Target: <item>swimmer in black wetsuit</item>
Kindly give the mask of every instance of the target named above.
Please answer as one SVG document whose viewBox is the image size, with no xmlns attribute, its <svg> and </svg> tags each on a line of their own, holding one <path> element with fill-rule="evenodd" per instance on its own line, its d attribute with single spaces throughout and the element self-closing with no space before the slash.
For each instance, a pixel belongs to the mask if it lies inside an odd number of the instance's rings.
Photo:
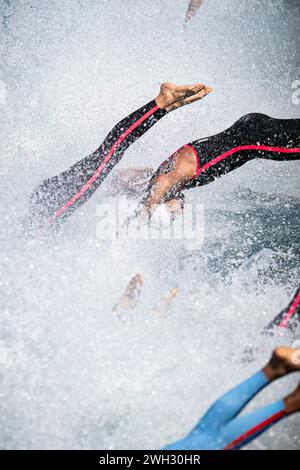
<svg viewBox="0 0 300 470">
<path fill-rule="evenodd" d="M 33 193 L 30 200 L 30 212 L 25 229 L 46 229 L 52 226 L 56 226 L 90 198 L 113 168 L 119 162 L 127 148 L 170 111 L 198 100 L 207 95 L 212 89 L 202 84 L 197 84 L 185 86 L 179 86 L 169 83 L 164 83 L 157 98 L 151 101 L 119 122 L 111 131 L 97 150 L 57 176 L 45 180 Z"/>
<path fill-rule="evenodd" d="M 182 147 L 160 166 L 152 177 L 145 196 L 137 212 L 139 214 L 146 214 L 151 216 L 157 204 L 164 203 L 181 194 L 181 191 L 192 187 L 205 185 L 227 173 L 238 168 L 249 161 L 258 158 L 281 161 L 300 160 L 300 119 L 275 119 L 263 114 L 248 114 L 240 119 L 230 128 L 214 136 L 194 141 Z"/>
</svg>

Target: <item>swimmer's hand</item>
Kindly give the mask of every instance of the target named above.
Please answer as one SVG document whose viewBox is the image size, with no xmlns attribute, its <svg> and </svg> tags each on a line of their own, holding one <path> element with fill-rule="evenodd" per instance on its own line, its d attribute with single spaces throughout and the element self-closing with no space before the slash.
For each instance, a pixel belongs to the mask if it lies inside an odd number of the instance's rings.
<svg viewBox="0 0 300 470">
<path fill-rule="evenodd" d="M 150 311 L 150 314 L 157 315 L 166 313 L 167 311 L 170 307 L 173 300 L 178 294 L 180 292 L 179 288 L 175 287 L 177 288 L 173 288 L 169 291 L 163 296 L 161 298 L 158 304 L 155 308 Z"/>
<path fill-rule="evenodd" d="M 168 112 L 172 111 L 176 109 L 185 105 L 190 104 L 194 102 L 203 98 L 212 91 L 212 88 L 201 83 L 197 83 L 192 85 L 180 86 L 170 83 L 162 83 L 160 93 L 156 99 L 157 105 L 162 109 L 164 109 Z"/>
<path fill-rule="evenodd" d="M 131 279 L 125 291 L 113 309 L 113 314 L 121 317 L 127 311 L 136 307 L 138 303 L 142 287 L 144 283 L 144 279 L 142 275 L 138 273 Z"/>
</svg>

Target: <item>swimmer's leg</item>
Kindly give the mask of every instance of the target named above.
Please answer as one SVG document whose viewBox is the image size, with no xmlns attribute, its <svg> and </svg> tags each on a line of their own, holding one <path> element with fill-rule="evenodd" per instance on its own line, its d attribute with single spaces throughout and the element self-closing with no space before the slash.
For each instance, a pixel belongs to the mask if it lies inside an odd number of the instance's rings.
<svg viewBox="0 0 300 470">
<path fill-rule="evenodd" d="M 240 444 L 244 441 L 244 434 L 241 439 L 241 434 L 249 430 L 247 437 L 254 437 L 254 433 L 250 433 L 251 425 L 261 423 L 261 429 L 265 430 L 268 424 L 271 424 L 287 414 L 298 411 L 300 407 L 300 389 L 299 392 L 299 408 L 295 405 L 296 399 L 295 397 L 282 400 L 253 414 L 248 415 L 248 420 L 243 420 L 244 417 L 236 419 L 236 417 L 258 392 L 271 382 L 292 372 L 300 370 L 300 364 L 299 357 L 300 351 L 292 348 L 284 347 L 279 347 L 275 349 L 271 358 L 267 365 L 260 371 L 224 395 L 217 401 L 215 402 L 193 430 L 186 438 L 168 447 L 167 449 L 200 449 L 206 447 L 198 447 L 207 441 L 208 449 L 222 449 L 234 442 L 238 439 Z M 268 422 L 264 423 L 264 417 L 269 418 Z"/>
<path fill-rule="evenodd" d="M 179 86 L 167 83 L 162 85 L 161 90 L 157 98 L 128 116 L 115 126 L 98 149 L 90 155 L 80 161 L 64 172 L 43 182 L 34 193 L 31 198 L 31 219 L 39 225 L 44 226 L 58 223 L 71 214 L 91 197 L 112 169 L 120 160 L 127 148 L 140 137 L 168 112 L 204 97 L 211 89 L 201 84 L 197 84 L 185 86 Z"/>
</svg>

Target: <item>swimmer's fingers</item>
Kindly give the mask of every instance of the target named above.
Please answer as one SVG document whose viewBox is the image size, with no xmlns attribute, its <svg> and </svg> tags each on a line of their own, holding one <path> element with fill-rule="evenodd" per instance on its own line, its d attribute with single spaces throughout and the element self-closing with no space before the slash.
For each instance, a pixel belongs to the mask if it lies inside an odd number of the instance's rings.
<svg viewBox="0 0 300 470">
<path fill-rule="evenodd" d="M 194 83 L 196 84 L 179 86 L 176 87 L 177 97 L 176 102 L 181 102 L 188 98 L 197 94 L 206 88 L 206 85 L 205 85 L 201 83 Z"/>
<path fill-rule="evenodd" d="M 169 300 L 170 298 L 170 300 L 176 297 L 179 292 L 180 292 L 179 288 L 172 288 L 167 294 L 165 297 L 165 299 Z"/>
<path fill-rule="evenodd" d="M 140 294 L 144 281 L 143 275 L 138 273 L 131 279 L 125 291 L 113 309 L 113 314 L 118 315 L 123 312 L 123 313 L 127 310 L 132 309 L 136 307 L 138 303 Z"/>
<path fill-rule="evenodd" d="M 179 100 L 167 108 L 166 109 L 168 112 L 186 105 L 190 104 L 203 98 L 213 91 L 213 89 L 212 88 L 205 85 L 202 85 L 202 86 L 195 89 L 189 93 L 189 95 L 184 98 Z"/>
<path fill-rule="evenodd" d="M 203 98 L 213 91 L 211 90 L 214 90 L 210 87 L 204 85 L 203 87 L 191 96 L 188 97 L 181 101 L 181 104 L 184 105 L 190 104 Z"/>
<path fill-rule="evenodd" d="M 167 292 L 164 296 L 161 297 L 158 305 L 148 313 L 152 314 L 164 314 L 169 308 L 172 302 L 172 301 L 177 295 L 180 291 L 180 289 L 178 288 L 172 288 L 171 290 Z"/>
</svg>

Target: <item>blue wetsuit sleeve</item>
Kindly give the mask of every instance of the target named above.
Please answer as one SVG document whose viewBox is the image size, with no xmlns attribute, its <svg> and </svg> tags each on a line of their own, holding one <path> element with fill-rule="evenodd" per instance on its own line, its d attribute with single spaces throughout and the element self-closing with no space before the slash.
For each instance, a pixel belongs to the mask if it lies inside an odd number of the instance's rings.
<svg viewBox="0 0 300 470">
<path fill-rule="evenodd" d="M 199 449 L 203 450 L 208 449 L 221 449 L 237 436 L 239 435 L 234 433 L 234 428 L 228 428 L 228 437 L 223 436 L 223 432 L 232 421 L 258 392 L 268 384 L 268 380 L 261 370 L 225 394 L 213 404 L 204 416 L 189 434 L 185 438 L 170 445 L 164 449 L 170 450 Z"/>
<path fill-rule="evenodd" d="M 268 380 L 262 371 L 259 371 L 222 396 L 222 397 L 213 404 L 196 427 L 204 428 L 208 426 L 223 425 L 230 420 L 232 420 L 247 404 L 258 392 L 268 384 Z"/>
</svg>

